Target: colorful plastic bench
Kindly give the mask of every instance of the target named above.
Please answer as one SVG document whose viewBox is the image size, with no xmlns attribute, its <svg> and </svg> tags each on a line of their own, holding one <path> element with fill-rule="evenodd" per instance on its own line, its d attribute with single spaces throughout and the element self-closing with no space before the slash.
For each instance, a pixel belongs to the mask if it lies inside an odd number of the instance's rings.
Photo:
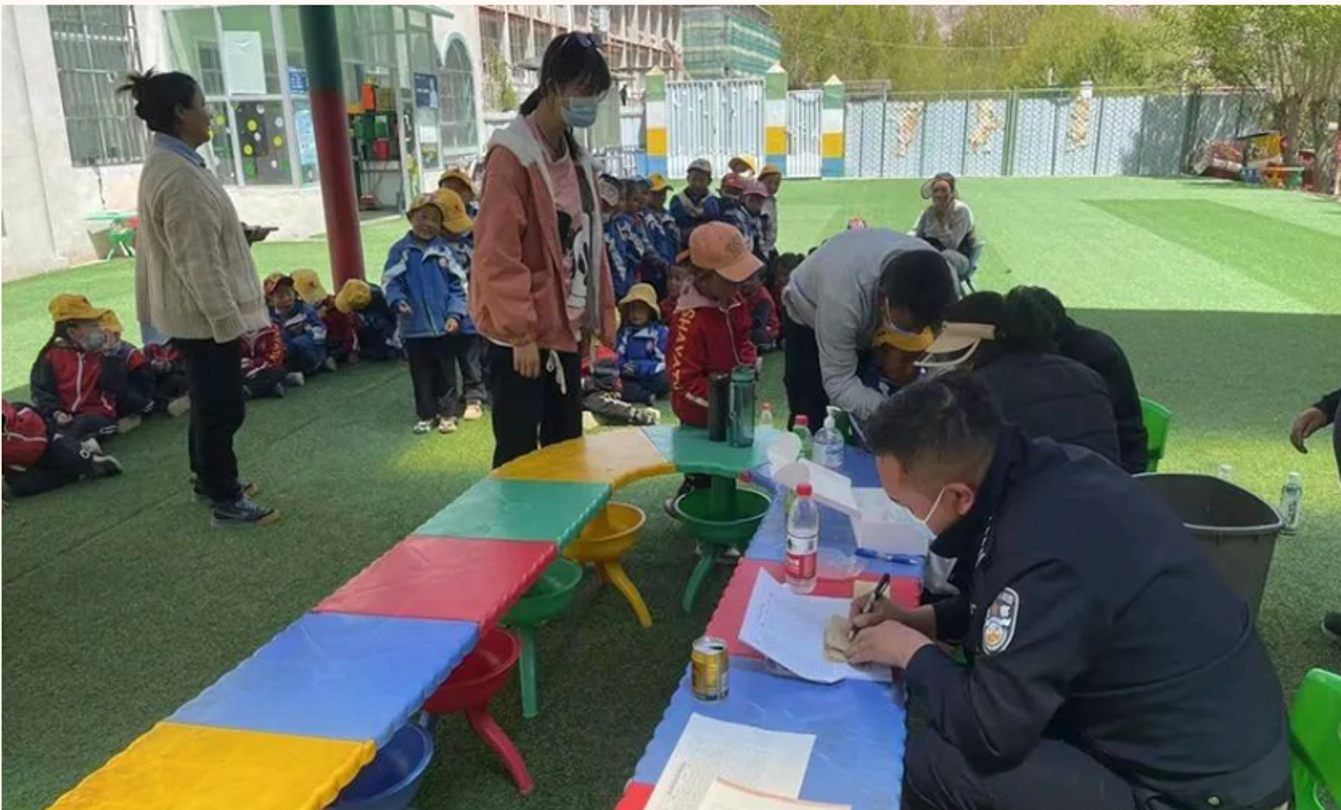
<svg viewBox="0 0 1341 810">
<path fill-rule="evenodd" d="M 1321 669 L 1313 669 L 1306 675 L 1290 709 L 1290 741 L 1292 757 L 1292 773 L 1297 810 L 1324 810 L 1325 806 L 1318 794 L 1325 789 L 1335 802 L 1341 802 L 1341 675 Z"/>
<path fill-rule="evenodd" d="M 1147 472 L 1155 472 L 1165 455 L 1171 418 L 1171 410 L 1149 398 L 1142 397 L 1141 401 L 1144 425 L 1147 431 L 1148 439 L 1148 450 L 1149 458 Z"/>
</svg>

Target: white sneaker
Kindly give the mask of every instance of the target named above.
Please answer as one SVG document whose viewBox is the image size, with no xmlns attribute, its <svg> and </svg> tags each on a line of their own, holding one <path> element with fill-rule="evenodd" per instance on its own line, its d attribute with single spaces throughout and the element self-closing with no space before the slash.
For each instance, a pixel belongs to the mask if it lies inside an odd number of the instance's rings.
<svg viewBox="0 0 1341 810">
<path fill-rule="evenodd" d="M 476 421 L 482 419 L 483 415 L 483 411 L 479 402 L 469 402 L 466 407 L 462 418 L 465 421 Z"/>
<path fill-rule="evenodd" d="M 173 399 L 169 401 L 166 407 L 167 413 L 174 418 L 179 417 L 189 412 L 191 408 L 191 404 L 189 396 L 184 395 Z"/>
<path fill-rule="evenodd" d="M 101 446 L 96 438 L 91 437 L 81 440 L 80 445 L 83 450 L 91 455 L 98 455 L 103 453 Z"/>
<path fill-rule="evenodd" d="M 456 419 L 452 417 L 445 417 L 438 420 L 437 429 L 440 434 L 448 434 L 455 433 L 458 428 Z"/>
<path fill-rule="evenodd" d="M 414 424 L 412 429 L 415 434 L 426 434 L 432 430 L 434 426 L 433 420 L 420 420 Z"/>
<path fill-rule="evenodd" d="M 305 383 L 305 375 L 301 372 L 291 372 L 285 375 L 284 384 L 293 387 L 302 387 Z"/>
<path fill-rule="evenodd" d="M 122 434 L 130 432 L 141 426 L 142 422 L 142 417 L 133 414 L 128 416 L 118 419 L 116 424 L 118 433 Z"/>
</svg>

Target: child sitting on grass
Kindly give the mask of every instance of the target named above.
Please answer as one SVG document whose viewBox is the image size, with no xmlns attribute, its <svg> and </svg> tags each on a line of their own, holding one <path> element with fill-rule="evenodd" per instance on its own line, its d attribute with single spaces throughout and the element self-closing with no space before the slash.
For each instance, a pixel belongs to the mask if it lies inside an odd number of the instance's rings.
<svg viewBox="0 0 1341 810">
<path fill-rule="evenodd" d="M 589 355 L 584 354 L 581 363 L 583 408 L 592 414 L 599 424 L 611 426 L 637 425 L 642 426 L 656 425 L 661 415 L 655 408 L 628 402 L 622 396 L 618 356 L 614 351 L 597 340 L 594 346 L 595 361 L 594 366 Z"/>
<path fill-rule="evenodd" d="M 464 301 L 466 309 L 459 314 L 460 326 L 458 331 L 448 336 L 448 342 L 452 344 L 456 364 L 449 366 L 449 375 L 455 375 L 459 367 L 465 409 L 462 417 L 464 421 L 475 421 L 482 418 L 486 391 L 483 383 L 482 344 L 472 319 L 468 316 L 469 296 L 469 277 L 473 259 L 473 223 L 463 199 L 453 191 L 441 188 L 434 196 L 445 217 L 441 234 L 450 249 L 451 260 L 447 268 L 449 286 L 454 300 Z"/>
<path fill-rule="evenodd" d="M 335 371 L 335 360 L 329 356 L 326 329 L 316 311 L 297 296 L 293 279 L 284 273 L 274 273 L 265 279 L 264 288 L 273 323 L 279 327 L 283 337 L 287 358 L 287 367 L 289 371 L 307 375 L 321 369 Z"/>
<path fill-rule="evenodd" d="M 31 405 L 3 400 L 3 419 L 0 429 L 4 482 L 15 497 L 33 496 L 83 479 L 91 479 L 120 474 L 123 468 L 115 458 L 104 453 L 95 439 L 87 439 L 82 443 L 73 437 L 54 432 L 38 410 Z"/>
<path fill-rule="evenodd" d="M 30 389 L 36 408 L 57 432 L 81 440 L 92 437 L 107 438 L 117 433 L 118 404 L 105 375 L 111 364 L 104 362 L 107 335 L 100 322 L 106 310 L 93 307 L 84 296 L 64 294 L 55 297 L 48 306 L 54 325 L 53 335 L 40 351 L 30 371 Z"/>
<path fill-rule="evenodd" d="M 619 304 L 623 323 L 618 334 L 616 346 L 624 400 L 633 403 L 654 405 L 657 399 L 666 396 L 670 391 L 666 373 L 667 327 L 659 321 L 659 312 L 655 290 L 650 284 L 641 283 L 634 286 Z"/>
<path fill-rule="evenodd" d="M 295 387 L 304 386 L 305 378 L 301 372 L 287 372 L 287 359 L 285 345 L 278 326 L 272 323 L 260 328 L 244 333 L 240 340 L 241 347 L 244 395 L 249 398 L 285 397 L 285 384 Z"/>
<path fill-rule="evenodd" d="M 383 284 L 388 302 L 398 315 L 401 336 L 408 356 L 418 420 L 413 426 L 413 433 L 424 434 L 436 428 L 440 434 L 456 432 L 456 397 L 454 387 L 455 345 L 448 338 L 460 331 L 468 307 L 464 294 L 454 295 L 447 278 L 452 260 L 451 249 L 440 234 L 447 214 L 433 195 L 423 195 L 415 200 L 407 215 L 411 224 L 411 230 L 390 249 L 383 274 Z"/>
<path fill-rule="evenodd" d="M 355 319 L 361 359 L 378 361 L 399 359 L 405 355 L 398 331 L 396 315 L 391 308 L 381 287 L 358 279 L 351 279 L 346 282 L 334 299 L 337 310 Z"/>
<path fill-rule="evenodd" d="M 113 310 L 104 311 L 100 324 L 106 336 L 106 342 L 103 350 L 104 382 L 116 401 L 118 416 L 118 433 L 126 433 L 140 425 L 143 418 L 154 411 L 154 376 L 147 357 L 132 344 L 122 339 L 123 326 Z"/>
<path fill-rule="evenodd" d="M 330 357 L 339 362 L 354 364 L 359 363 L 360 355 L 356 319 L 349 314 L 340 312 L 335 305 L 335 298 L 326 292 L 315 271 L 310 269 L 298 269 L 292 275 L 295 291 L 304 303 L 315 309 L 326 331 L 326 342 Z"/>
<path fill-rule="evenodd" d="M 169 339 L 162 343 L 146 343 L 143 351 L 149 362 L 154 379 L 154 394 L 155 410 L 166 412 L 173 417 L 178 417 L 190 411 L 189 389 L 184 360 L 172 341 Z"/>
<path fill-rule="evenodd" d="M 677 225 L 681 240 L 681 247 L 687 247 L 692 231 L 702 224 L 720 219 L 722 214 L 720 201 L 712 195 L 710 187 L 713 174 L 712 165 L 708 160 L 700 158 L 690 163 L 687 169 L 686 180 L 686 188 L 672 198 L 670 212 Z"/>
<path fill-rule="evenodd" d="M 666 208 L 667 194 L 673 190 L 662 174 L 654 174 L 649 178 L 646 199 L 645 220 L 650 246 L 658 255 L 668 268 L 673 266 L 680 251 L 681 240 L 678 226 L 674 217 Z"/>
<path fill-rule="evenodd" d="M 739 231 L 722 221 L 698 226 L 690 238 L 689 253 L 692 281 L 679 298 L 672 327 L 673 339 L 669 364 L 673 410 L 684 424 L 695 427 L 707 427 L 709 379 L 712 375 L 730 373 L 739 365 L 755 366 L 757 350 L 751 339 L 751 322 L 749 312 L 740 294 L 740 286 L 760 269 L 762 263 L 750 251 Z"/>
</svg>

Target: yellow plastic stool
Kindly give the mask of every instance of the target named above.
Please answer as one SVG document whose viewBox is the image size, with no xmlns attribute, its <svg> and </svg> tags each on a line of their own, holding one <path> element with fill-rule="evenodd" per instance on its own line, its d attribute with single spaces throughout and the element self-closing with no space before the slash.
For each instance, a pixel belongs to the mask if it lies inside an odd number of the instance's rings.
<svg viewBox="0 0 1341 810">
<path fill-rule="evenodd" d="M 652 617 L 640 593 L 623 568 L 621 558 L 636 544 L 646 520 L 646 514 L 636 506 L 617 502 L 611 502 L 585 526 L 580 535 L 568 544 L 564 551 L 566 557 L 580 564 L 594 564 L 601 581 L 611 582 L 628 601 L 641 625 L 646 628 L 652 626 Z"/>
</svg>

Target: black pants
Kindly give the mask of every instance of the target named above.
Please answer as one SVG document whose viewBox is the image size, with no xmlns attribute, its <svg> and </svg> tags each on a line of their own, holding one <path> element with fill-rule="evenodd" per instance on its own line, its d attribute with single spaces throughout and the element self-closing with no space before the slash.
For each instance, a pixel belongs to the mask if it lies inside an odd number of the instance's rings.
<svg viewBox="0 0 1341 810">
<path fill-rule="evenodd" d="M 245 375 L 244 384 L 246 395 L 251 398 L 266 398 L 276 396 L 278 389 L 283 383 L 287 373 L 284 368 L 268 366 L 250 372 Z"/>
<path fill-rule="evenodd" d="M 483 404 L 488 398 L 483 379 L 482 355 L 483 349 L 482 344 L 484 339 L 476 335 L 452 335 L 449 340 L 456 345 L 455 352 L 456 362 L 460 369 L 462 397 L 466 403 Z"/>
<path fill-rule="evenodd" d="M 93 438 L 104 441 L 117 433 L 116 419 L 112 418 L 100 413 L 84 413 L 74 415 L 71 421 L 63 425 L 58 424 L 51 420 L 52 429 L 55 434 L 69 437 L 79 440 Z"/>
<path fill-rule="evenodd" d="M 97 472 L 90 453 L 81 446 L 78 440 L 68 436 L 55 436 L 50 439 L 45 453 L 34 467 L 23 470 L 6 469 L 5 480 L 15 497 L 27 497 L 68 485 L 86 477 L 95 477 Z"/>
<path fill-rule="evenodd" d="M 166 411 L 168 403 L 188 393 L 189 388 L 187 376 L 184 369 L 174 369 L 156 374 L 154 380 L 154 410 L 158 412 Z"/>
<path fill-rule="evenodd" d="M 1044 739 L 1019 766 L 1008 770 L 985 773 L 976 772 L 958 751 L 935 730 L 925 729 L 909 737 L 904 761 L 903 810 L 1081 810 L 1133 810 L 1137 805 L 1132 787 L 1116 774 L 1108 770 L 1079 749 L 1056 740 Z"/>
<path fill-rule="evenodd" d="M 824 387 L 816 335 L 814 330 L 793 321 L 784 308 L 781 314 L 784 348 L 784 381 L 790 414 L 788 421 L 788 429 L 792 429 L 796 415 L 804 414 L 808 416 L 811 431 L 819 430 L 827 414 L 827 408 L 830 402 Z"/>
<path fill-rule="evenodd" d="M 233 444 L 234 436 L 246 419 L 240 340 L 218 343 L 210 339 L 178 339 L 174 341 L 186 363 L 188 390 L 191 404 L 188 444 L 191 471 L 195 474 L 198 489 L 216 503 L 230 503 L 241 495 L 238 480 L 238 465 Z"/>
<path fill-rule="evenodd" d="M 456 352 L 458 344 L 454 343 L 452 336 L 443 335 L 438 337 L 412 338 L 404 340 L 409 362 L 417 416 L 422 422 L 444 417 L 454 417 L 456 412 L 455 379 Z"/>
<path fill-rule="evenodd" d="M 492 346 L 489 351 L 489 369 L 490 389 L 493 396 L 492 423 L 496 446 L 492 466 L 497 468 L 540 447 L 580 437 L 582 433 L 582 398 L 579 354 L 574 353 L 557 353 L 558 369 L 548 368 L 552 354 L 547 350 L 540 350 L 541 373 L 535 380 L 523 377 L 513 369 L 513 351 L 509 347 Z M 563 373 L 564 385 L 560 386 L 557 372 Z"/>
<path fill-rule="evenodd" d="M 622 383 L 622 391 L 624 400 L 631 403 L 654 405 L 657 399 L 667 396 L 670 392 L 670 388 L 666 373 L 662 372 L 650 377 L 636 378 L 623 378 Z"/>
</svg>

